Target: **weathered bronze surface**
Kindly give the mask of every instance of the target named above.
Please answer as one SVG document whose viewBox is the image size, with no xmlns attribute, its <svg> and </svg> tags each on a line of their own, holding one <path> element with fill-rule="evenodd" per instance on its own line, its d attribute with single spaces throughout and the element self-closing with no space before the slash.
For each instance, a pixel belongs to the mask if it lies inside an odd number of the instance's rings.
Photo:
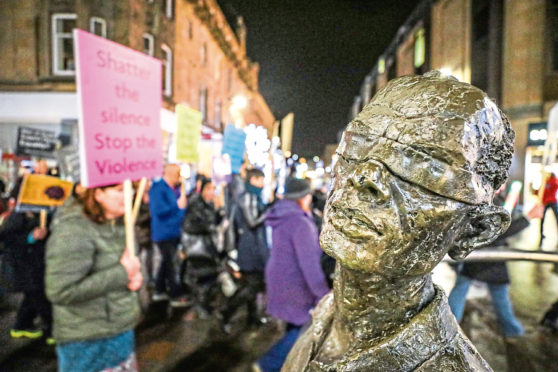
<svg viewBox="0 0 558 372">
<path fill-rule="evenodd" d="M 514 134 L 505 116 L 482 90 L 432 71 L 422 76 L 408 76 L 392 80 L 348 126 L 338 149 L 339 160 L 335 166 L 333 187 L 328 197 L 324 218 L 324 228 L 320 238 L 322 249 L 338 261 L 334 290 L 320 302 L 313 315 L 313 323 L 297 342 L 283 367 L 284 371 L 491 371 L 489 367 L 461 331 L 449 308 L 444 292 L 432 284 L 431 271 L 448 252 L 454 258 L 462 258 L 475 249 L 493 241 L 509 225 L 509 216 L 503 208 L 492 205 L 493 194 L 506 179 L 512 156 Z"/>
</svg>

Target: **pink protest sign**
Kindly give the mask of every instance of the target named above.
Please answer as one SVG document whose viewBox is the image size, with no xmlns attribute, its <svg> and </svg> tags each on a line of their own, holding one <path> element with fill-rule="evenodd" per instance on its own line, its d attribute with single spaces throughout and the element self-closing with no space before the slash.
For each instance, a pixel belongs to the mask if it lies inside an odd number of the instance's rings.
<svg viewBox="0 0 558 372">
<path fill-rule="evenodd" d="M 119 183 L 127 179 L 136 180 L 142 178 L 162 175 L 161 130 L 160 123 L 161 101 L 161 62 L 154 58 L 114 42 L 81 30 L 74 29 L 74 48 L 76 55 L 76 71 L 79 114 L 81 182 L 85 187 L 93 187 Z"/>
</svg>

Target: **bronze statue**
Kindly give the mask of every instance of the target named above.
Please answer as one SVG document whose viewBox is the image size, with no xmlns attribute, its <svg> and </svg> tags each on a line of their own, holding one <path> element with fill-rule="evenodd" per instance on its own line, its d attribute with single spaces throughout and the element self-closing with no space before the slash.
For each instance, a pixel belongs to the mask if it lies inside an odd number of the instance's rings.
<svg viewBox="0 0 558 372">
<path fill-rule="evenodd" d="M 507 119 L 494 103 L 481 90 L 435 71 L 421 76 L 405 76 L 389 82 L 347 127 L 338 149 L 338 160 L 335 166 L 333 187 L 328 197 L 320 241 L 325 252 L 338 260 L 333 292 L 323 298 L 314 311 L 312 326 L 300 337 L 287 359 L 282 371 L 488 371 L 492 370 L 462 332 L 452 314 L 443 291 L 432 283 L 431 272 L 447 253 L 455 259 L 463 258 L 473 250 L 491 242 L 508 227 L 510 219 L 505 209 L 492 205 L 494 193 L 506 179 L 513 152 L 514 133 Z"/>
</svg>

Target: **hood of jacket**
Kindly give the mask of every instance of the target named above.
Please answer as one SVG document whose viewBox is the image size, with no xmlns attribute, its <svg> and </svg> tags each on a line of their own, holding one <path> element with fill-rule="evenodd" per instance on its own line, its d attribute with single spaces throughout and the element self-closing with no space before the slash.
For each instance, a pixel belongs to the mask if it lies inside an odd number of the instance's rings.
<svg viewBox="0 0 558 372">
<path fill-rule="evenodd" d="M 273 227 L 277 227 L 281 225 L 286 223 L 290 223 L 294 218 L 309 217 L 309 216 L 295 201 L 287 200 L 278 200 L 273 206 L 266 219 L 266 225 Z"/>
</svg>

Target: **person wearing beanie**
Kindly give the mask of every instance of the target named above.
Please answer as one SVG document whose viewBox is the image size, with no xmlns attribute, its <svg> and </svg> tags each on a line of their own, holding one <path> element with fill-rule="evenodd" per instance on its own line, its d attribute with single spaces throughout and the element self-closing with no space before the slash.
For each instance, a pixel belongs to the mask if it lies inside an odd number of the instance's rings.
<svg viewBox="0 0 558 372">
<path fill-rule="evenodd" d="M 304 180 L 292 179 L 287 182 L 284 198 L 274 204 L 266 220 L 266 225 L 272 227 L 272 246 L 270 252 L 270 257 L 265 272 L 266 291 L 268 300 L 267 309 L 269 314 L 286 322 L 286 333 L 258 362 L 260 369 L 264 372 L 280 371 L 283 364 L 291 348 L 296 341 L 303 325 L 310 321 L 310 311 L 329 290 L 325 276 L 320 266 L 321 250 L 318 239 L 318 231 L 313 219 L 310 208 L 312 197 L 310 185 Z"/>
<path fill-rule="evenodd" d="M 311 189 L 309 184 L 307 181 L 294 178 L 292 178 L 286 181 L 285 192 L 283 198 L 288 200 L 297 201 L 301 199 L 307 195 L 311 194 Z"/>
</svg>

